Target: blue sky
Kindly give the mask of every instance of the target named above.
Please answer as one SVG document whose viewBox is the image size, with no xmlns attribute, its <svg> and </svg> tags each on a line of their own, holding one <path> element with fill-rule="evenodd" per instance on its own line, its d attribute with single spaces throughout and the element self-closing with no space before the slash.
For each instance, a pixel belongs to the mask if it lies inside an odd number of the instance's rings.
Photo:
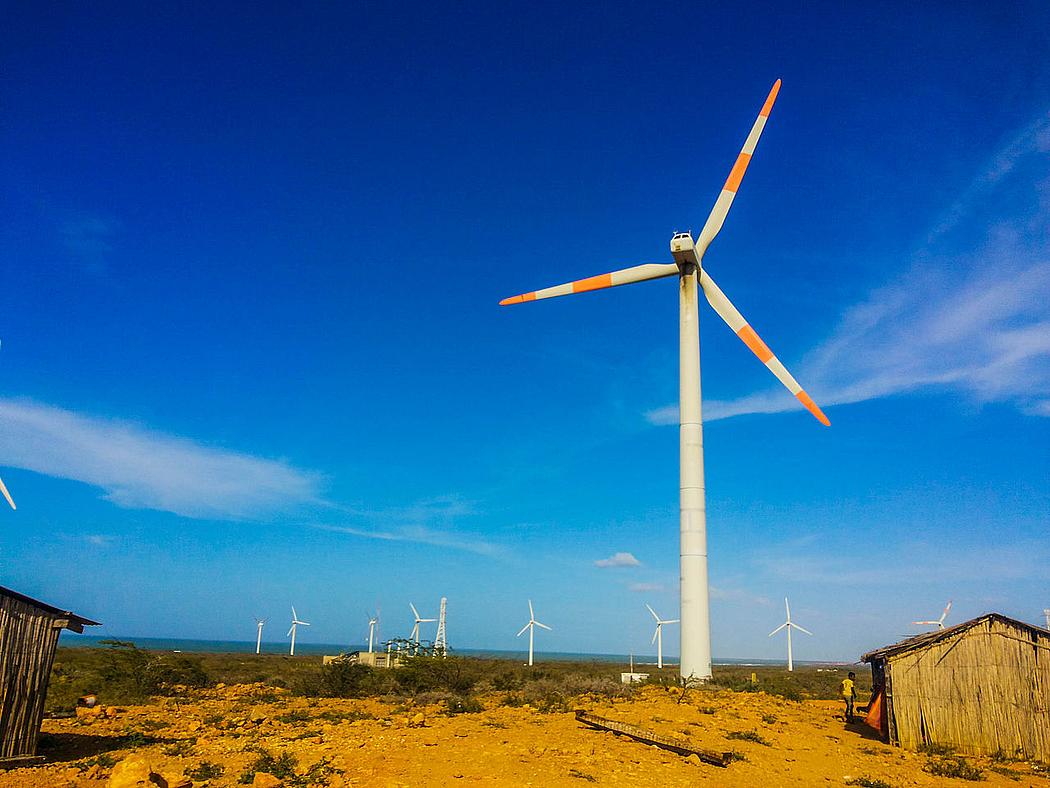
<svg viewBox="0 0 1050 788">
<path fill-rule="evenodd" d="M 452 646 L 514 649 L 530 596 L 553 633 L 540 633 L 541 650 L 647 652 L 651 604 L 666 617 L 677 616 L 677 291 L 668 280 L 500 310 L 501 297 L 641 262 L 667 262 L 671 233 L 700 227 L 773 80 L 785 81 L 753 163 L 705 267 L 833 421 L 827 430 L 805 413 L 710 310 L 700 318 L 715 657 L 779 657 L 784 645 L 765 637 L 782 619 L 782 596 L 814 638 L 798 637 L 798 659 L 848 659 L 909 632 L 953 598 L 955 621 L 993 609 L 1033 622 L 1050 602 L 1047 531 L 1050 497 L 1050 10 L 1035 2 L 992 7 L 945 4 L 707 7 L 510 4 L 216 8 L 22 5 L 4 19 L 0 140 L 0 470 L 20 507 L 0 517 L 0 583 L 99 619 L 109 635 L 252 639 L 255 615 L 273 619 L 268 638 L 283 634 L 291 603 L 312 624 L 303 641 L 357 643 L 367 634 L 365 609 L 381 606 L 385 636 L 409 631 L 411 600 L 427 615 L 447 595 Z M 677 630 L 669 627 L 664 646 L 677 654 Z"/>
</svg>

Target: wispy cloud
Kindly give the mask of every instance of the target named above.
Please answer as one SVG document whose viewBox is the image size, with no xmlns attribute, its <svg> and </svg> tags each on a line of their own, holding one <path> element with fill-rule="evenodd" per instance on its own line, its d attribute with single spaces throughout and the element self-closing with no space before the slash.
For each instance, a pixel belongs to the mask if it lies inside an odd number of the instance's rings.
<svg viewBox="0 0 1050 788">
<path fill-rule="evenodd" d="M 724 601 L 741 602 L 754 605 L 769 606 L 771 603 L 768 597 L 753 594 L 747 591 L 737 588 L 718 586 L 712 585 L 710 588 L 710 594 L 711 598 Z"/>
<path fill-rule="evenodd" d="M 385 541 L 417 543 L 460 550 L 490 556 L 500 552 L 496 546 L 481 538 L 469 538 L 460 533 L 440 531 L 423 526 L 405 526 L 390 530 L 382 530 L 363 527 L 322 524 L 312 526 L 321 530 L 352 535 L 352 536 Z"/>
<path fill-rule="evenodd" d="M 159 510 L 188 517 L 230 520 L 256 519 L 295 509 L 303 505 L 320 503 L 320 474 L 298 469 L 285 462 L 222 449 L 124 422 L 100 419 L 32 401 L 0 399 L 0 465 L 22 468 L 53 477 L 74 480 L 103 489 L 104 497 L 120 507 Z"/>
<path fill-rule="evenodd" d="M 637 583 L 633 583 L 628 586 L 628 590 L 638 593 L 658 593 L 663 592 L 667 589 L 663 584 L 657 583 L 649 583 L 639 582 Z"/>
<path fill-rule="evenodd" d="M 942 389 L 962 393 L 977 403 L 1005 402 L 1034 415 L 1050 416 L 1050 213 L 1050 184 L 1044 177 L 1050 158 L 1050 120 L 1048 116 L 1028 126 L 1006 145 L 930 230 L 925 247 L 916 253 L 906 272 L 847 310 L 833 334 L 797 366 L 799 377 L 818 402 L 829 407 L 922 390 Z M 705 402 L 705 418 L 712 420 L 748 413 L 774 413 L 798 408 L 796 401 L 781 389 L 771 388 L 737 399 Z M 968 219 L 967 229 L 980 227 L 981 244 L 962 253 L 946 254 L 935 247 Z M 645 416 L 654 424 L 677 423 L 677 405 L 650 410 Z M 987 209 L 1022 203 L 1030 207 L 989 214 Z"/>
<path fill-rule="evenodd" d="M 68 253 L 94 268 L 103 268 L 106 256 L 113 250 L 112 241 L 120 229 L 120 222 L 94 214 L 82 214 L 62 222 L 59 227 L 61 243 Z"/>
<path fill-rule="evenodd" d="M 600 568 L 612 568 L 633 567 L 640 566 L 641 562 L 630 552 L 618 552 L 608 558 L 595 560 L 594 565 Z"/>
</svg>

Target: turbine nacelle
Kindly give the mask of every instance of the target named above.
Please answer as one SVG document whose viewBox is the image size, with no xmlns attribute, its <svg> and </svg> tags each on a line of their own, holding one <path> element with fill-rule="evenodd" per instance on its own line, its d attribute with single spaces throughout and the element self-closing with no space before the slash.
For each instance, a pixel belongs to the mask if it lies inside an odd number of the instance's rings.
<svg viewBox="0 0 1050 788">
<path fill-rule="evenodd" d="M 687 267 L 693 265 L 699 265 L 699 260 L 696 251 L 694 241 L 690 233 L 687 232 L 683 233 L 675 233 L 672 238 L 670 244 L 670 250 L 676 262 L 680 268 Z"/>
</svg>

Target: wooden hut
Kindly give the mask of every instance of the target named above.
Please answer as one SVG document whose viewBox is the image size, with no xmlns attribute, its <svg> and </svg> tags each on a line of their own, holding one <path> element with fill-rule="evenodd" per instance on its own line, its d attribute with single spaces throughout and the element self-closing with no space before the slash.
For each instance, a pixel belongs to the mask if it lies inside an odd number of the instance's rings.
<svg viewBox="0 0 1050 788">
<path fill-rule="evenodd" d="M 95 622 L 33 599 L 0 586 L 0 764 L 6 765 L 34 759 L 50 674 L 60 633 L 64 627 L 81 634 L 85 625 L 97 625 Z"/>
<path fill-rule="evenodd" d="M 865 654 L 861 661 L 872 664 L 873 692 L 869 722 L 880 728 L 888 742 L 913 750 L 926 745 L 947 745 L 961 753 L 980 755 L 1002 754 L 1050 762 L 1050 631 L 993 612 L 951 627 L 923 634 Z"/>
</svg>

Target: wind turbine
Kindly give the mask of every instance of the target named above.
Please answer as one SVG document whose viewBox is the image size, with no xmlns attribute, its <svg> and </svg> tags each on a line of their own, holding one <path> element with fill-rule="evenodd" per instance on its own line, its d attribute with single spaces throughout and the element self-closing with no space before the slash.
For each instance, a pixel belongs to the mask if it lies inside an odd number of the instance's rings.
<svg viewBox="0 0 1050 788">
<path fill-rule="evenodd" d="M 940 618 L 936 620 L 916 621 L 911 622 L 915 625 L 924 625 L 935 626 L 939 629 L 944 629 L 944 622 L 953 604 L 951 600 L 949 600 L 944 609 Z"/>
<path fill-rule="evenodd" d="M 534 630 L 536 625 L 551 632 L 552 628 L 536 620 L 534 614 L 532 602 L 529 599 L 530 620 L 515 636 L 520 637 L 527 629 L 529 632 L 529 653 L 528 666 L 533 666 L 534 660 Z"/>
<path fill-rule="evenodd" d="M 301 625 L 306 626 L 310 626 L 309 622 L 300 621 L 297 616 L 294 606 L 292 606 L 292 619 L 291 626 L 286 636 L 290 635 L 291 639 L 290 652 L 290 656 L 294 656 L 296 634 L 297 626 Z"/>
<path fill-rule="evenodd" d="M 428 618 L 421 618 L 418 611 L 410 601 L 410 605 L 415 617 L 415 622 L 410 637 L 418 646 L 420 638 L 419 633 L 421 623 L 427 623 L 434 622 L 438 619 Z"/>
<path fill-rule="evenodd" d="M 652 607 L 646 604 L 646 606 L 656 621 L 656 628 L 651 643 L 655 642 L 658 646 L 658 668 L 663 668 L 662 657 L 662 626 L 668 624 L 679 623 L 679 619 L 669 620 L 661 620 Z"/>
<path fill-rule="evenodd" d="M 10 494 L 1 478 L 0 480 L 0 491 L 9 504 L 11 506 L 12 510 L 16 510 L 16 506 L 11 495 Z"/>
<path fill-rule="evenodd" d="M 379 623 L 379 614 L 377 610 L 375 616 L 369 616 L 369 622 L 368 620 L 369 630 L 368 653 L 373 653 L 374 636 Z"/>
<path fill-rule="evenodd" d="M 831 425 L 826 416 L 768 348 L 702 266 L 703 257 L 723 225 L 782 83 L 778 79 L 772 88 L 695 243 L 691 233 L 674 233 L 670 246 L 674 263 L 644 264 L 504 299 L 499 304 L 509 305 L 674 276 L 679 278 L 680 336 L 680 475 L 681 647 L 680 674 L 684 681 L 705 681 L 711 678 L 711 657 L 705 497 L 703 460 L 698 321 L 698 288 L 702 289 L 710 305 L 759 359 L 822 424 Z"/>
<path fill-rule="evenodd" d="M 1046 629 L 1050 630 L 1050 608 L 1048 608 L 1043 610 L 1046 625 Z"/>
<path fill-rule="evenodd" d="M 791 628 L 797 629 L 808 635 L 812 635 L 812 633 L 791 621 L 790 610 L 787 598 L 785 596 L 786 621 L 768 635 L 771 637 L 782 629 L 787 629 L 787 653 L 788 657 L 787 668 L 789 672 L 793 670 L 793 661 L 791 635 Z"/>
<path fill-rule="evenodd" d="M 261 638 L 263 627 L 266 621 L 265 619 L 260 619 L 256 618 L 257 626 L 257 642 L 256 653 L 257 655 L 261 653 Z"/>
</svg>

